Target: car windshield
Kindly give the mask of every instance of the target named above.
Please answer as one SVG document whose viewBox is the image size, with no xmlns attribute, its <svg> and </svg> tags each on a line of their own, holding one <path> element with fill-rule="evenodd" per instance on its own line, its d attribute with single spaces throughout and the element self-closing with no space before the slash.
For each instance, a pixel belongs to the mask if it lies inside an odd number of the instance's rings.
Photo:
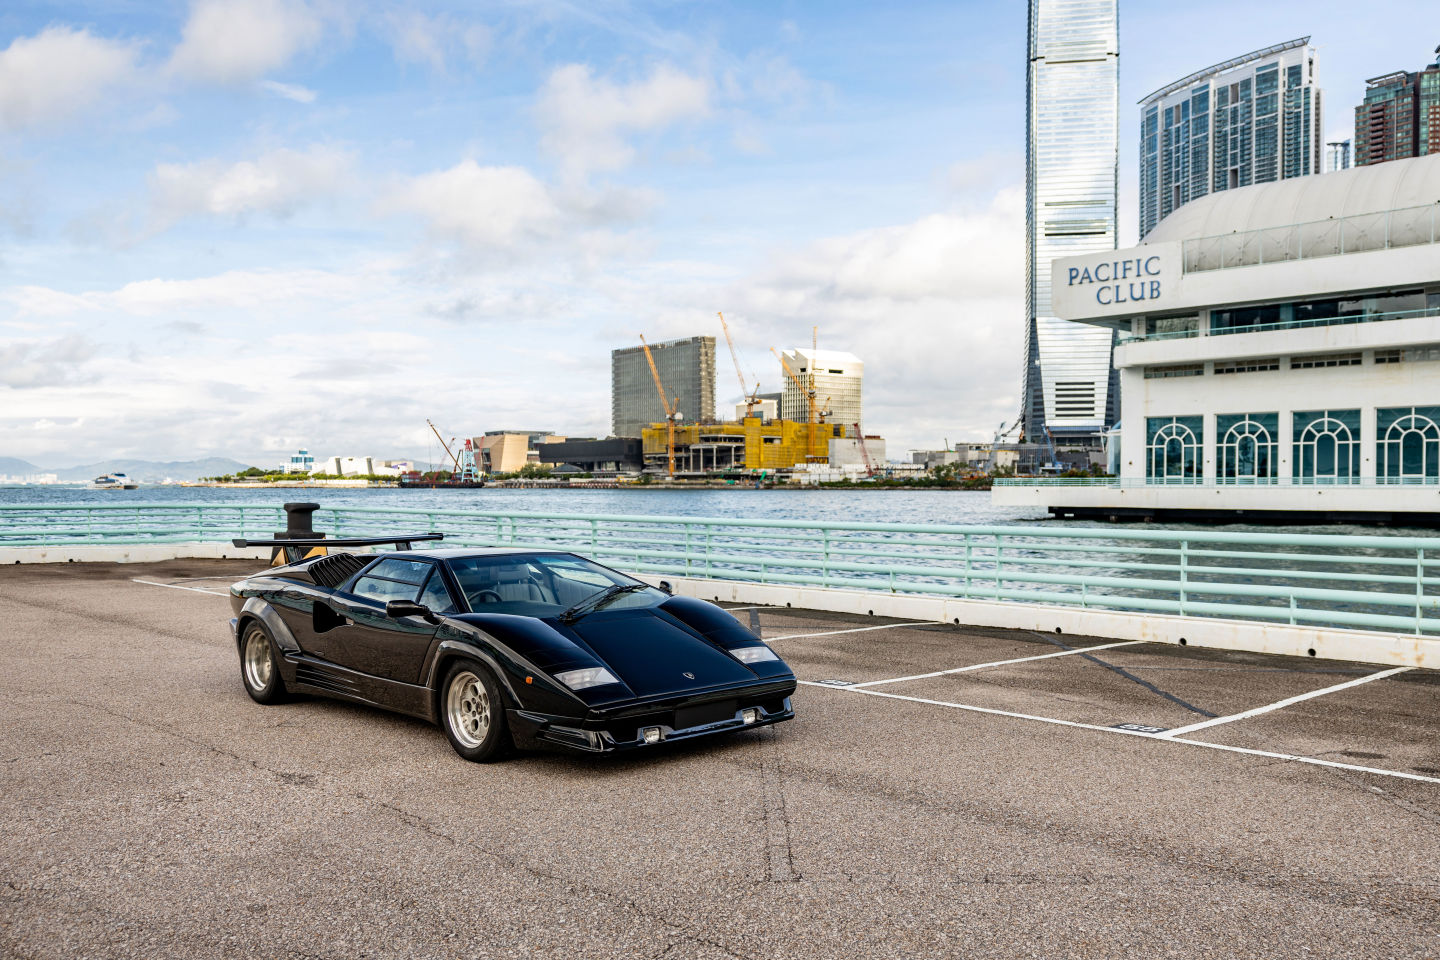
<svg viewBox="0 0 1440 960">
<path fill-rule="evenodd" d="M 618 591 L 603 604 L 604 611 L 651 606 L 667 599 L 665 594 L 632 578 L 570 554 L 502 554 L 451 559 L 447 562 L 464 595 L 470 610 L 479 613 L 499 613 L 539 617 L 555 616 L 617 587 L 637 587 L 627 592 Z"/>
</svg>

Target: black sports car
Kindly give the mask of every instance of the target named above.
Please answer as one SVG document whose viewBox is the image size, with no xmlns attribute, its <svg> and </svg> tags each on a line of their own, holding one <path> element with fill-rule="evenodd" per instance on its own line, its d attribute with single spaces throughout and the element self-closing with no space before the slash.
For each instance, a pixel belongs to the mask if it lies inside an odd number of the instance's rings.
<svg viewBox="0 0 1440 960">
<path fill-rule="evenodd" d="M 498 758 L 515 746 L 553 746 L 601 753 L 791 720 L 794 673 L 768 646 L 721 608 L 697 599 L 680 597 L 571 553 L 515 549 L 403 550 L 379 554 L 334 553 L 293 562 L 241 580 L 232 586 L 233 628 L 245 690 L 260 704 L 274 703 L 291 693 L 317 694 L 366 703 L 439 723 L 459 756 L 478 762 Z"/>
</svg>

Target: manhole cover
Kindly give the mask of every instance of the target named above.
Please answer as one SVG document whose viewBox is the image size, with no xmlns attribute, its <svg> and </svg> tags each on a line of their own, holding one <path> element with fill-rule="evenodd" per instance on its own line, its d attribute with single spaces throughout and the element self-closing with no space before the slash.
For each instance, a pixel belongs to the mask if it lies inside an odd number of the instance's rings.
<svg viewBox="0 0 1440 960">
<path fill-rule="evenodd" d="M 839 679 L 825 679 L 814 682 L 821 685 L 836 687 L 846 687 L 854 685 L 854 681 L 843 680 Z"/>
<path fill-rule="evenodd" d="M 1151 734 L 1166 732 L 1169 728 L 1145 725 L 1136 723 L 1120 723 L 1112 726 L 1115 729 Z"/>
</svg>

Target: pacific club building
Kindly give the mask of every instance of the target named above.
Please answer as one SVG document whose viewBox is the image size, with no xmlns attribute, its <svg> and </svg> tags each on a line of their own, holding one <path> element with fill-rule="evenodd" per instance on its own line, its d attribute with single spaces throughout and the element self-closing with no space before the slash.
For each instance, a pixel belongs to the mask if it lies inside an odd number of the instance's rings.
<svg viewBox="0 0 1440 960">
<path fill-rule="evenodd" d="M 1057 515 L 1115 518 L 1347 521 L 1440 525 L 1440 155 L 1218 192 L 1189 202 L 1164 219 L 1135 248 L 1057 259 L 1051 271 L 1055 315 L 1120 332 L 1113 360 L 1121 379 L 1122 418 L 1109 437 L 1113 481 L 999 480 L 992 496 L 999 505 L 1043 505 Z"/>
</svg>

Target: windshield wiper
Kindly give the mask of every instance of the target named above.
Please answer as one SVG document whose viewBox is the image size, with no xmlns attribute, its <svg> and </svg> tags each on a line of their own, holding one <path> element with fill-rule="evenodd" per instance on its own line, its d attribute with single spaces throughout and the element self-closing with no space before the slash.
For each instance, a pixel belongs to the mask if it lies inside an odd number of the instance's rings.
<svg viewBox="0 0 1440 960">
<path fill-rule="evenodd" d="M 587 614 L 597 610 L 619 596 L 640 590 L 647 589 L 649 585 L 644 583 L 635 583 L 631 584 L 617 584 L 578 602 L 561 613 L 557 618 L 562 622 L 572 622 Z"/>
</svg>

